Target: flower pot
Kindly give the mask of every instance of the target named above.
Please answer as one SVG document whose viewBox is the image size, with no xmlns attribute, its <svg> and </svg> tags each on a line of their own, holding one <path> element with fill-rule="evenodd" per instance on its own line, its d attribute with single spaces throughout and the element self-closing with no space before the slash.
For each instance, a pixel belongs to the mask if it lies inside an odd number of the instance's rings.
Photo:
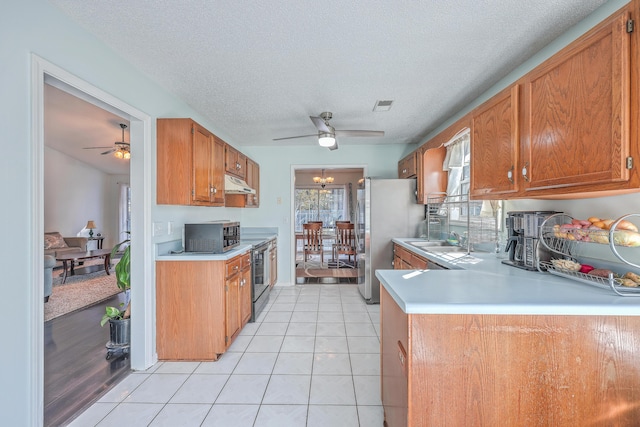
<svg viewBox="0 0 640 427">
<path fill-rule="evenodd" d="M 130 318 L 119 320 L 109 319 L 110 335 L 110 344 L 113 346 L 128 346 L 130 343 Z"/>
</svg>

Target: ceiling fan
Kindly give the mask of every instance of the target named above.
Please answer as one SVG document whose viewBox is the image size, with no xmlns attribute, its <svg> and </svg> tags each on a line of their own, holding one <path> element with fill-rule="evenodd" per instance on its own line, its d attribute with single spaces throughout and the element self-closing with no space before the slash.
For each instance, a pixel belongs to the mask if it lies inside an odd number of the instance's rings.
<svg viewBox="0 0 640 427">
<path fill-rule="evenodd" d="M 273 139 L 274 141 L 292 139 L 313 136 L 317 136 L 319 145 L 334 150 L 338 148 L 336 137 L 377 137 L 384 136 L 384 131 L 360 130 L 336 130 L 328 123 L 332 118 L 332 112 L 322 112 L 319 117 L 314 116 L 310 116 L 310 118 L 318 130 L 317 134 L 302 135 L 298 136 L 278 138 Z"/>
<path fill-rule="evenodd" d="M 122 140 L 114 142 L 114 147 L 84 147 L 84 149 L 103 149 L 107 148 L 110 149 L 101 153 L 103 155 L 114 153 L 115 157 L 123 159 L 130 159 L 130 144 L 124 141 L 124 132 L 127 127 L 126 124 L 121 123 L 120 126 L 122 130 Z"/>
</svg>

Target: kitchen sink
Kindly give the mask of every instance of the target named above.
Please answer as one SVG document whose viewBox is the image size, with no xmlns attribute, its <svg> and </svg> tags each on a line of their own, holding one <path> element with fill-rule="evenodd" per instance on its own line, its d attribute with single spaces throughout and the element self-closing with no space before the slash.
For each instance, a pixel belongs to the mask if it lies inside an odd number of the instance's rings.
<svg viewBox="0 0 640 427">
<path fill-rule="evenodd" d="M 437 253 L 448 252 L 446 253 L 453 252 L 467 252 L 467 248 L 465 247 L 454 246 L 448 245 L 444 245 L 446 246 L 423 247 L 422 249 L 428 252 Z"/>
<path fill-rule="evenodd" d="M 449 243 L 447 241 L 441 240 L 443 241 L 416 241 L 406 242 L 409 244 L 418 248 L 427 250 L 427 248 L 446 247 L 456 247 L 458 246 L 453 246 Z"/>
</svg>

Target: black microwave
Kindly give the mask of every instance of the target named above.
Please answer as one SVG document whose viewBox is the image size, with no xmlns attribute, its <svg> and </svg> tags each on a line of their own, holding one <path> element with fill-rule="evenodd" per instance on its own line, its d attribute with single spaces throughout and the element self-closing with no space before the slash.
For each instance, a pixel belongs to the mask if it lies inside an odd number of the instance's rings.
<svg viewBox="0 0 640 427">
<path fill-rule="evenodd" d="M 216 221 L 207 222 L 191 224 L 185 224 L 184 230 L 185 252 L 211 253 L 216 254 L 223 253 L 236 247 L 240 242 L 240 222 Z"/>
</svg>

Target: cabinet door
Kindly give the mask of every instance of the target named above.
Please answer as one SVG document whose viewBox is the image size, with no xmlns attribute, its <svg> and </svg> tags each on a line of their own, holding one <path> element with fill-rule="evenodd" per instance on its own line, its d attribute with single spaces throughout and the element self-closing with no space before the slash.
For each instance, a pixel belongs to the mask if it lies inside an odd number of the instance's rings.
<svg viewBox="0 0 640 427">
<path fill-rule="evenodd" d="M 246 179 L 247 169 L 247 157 L 243 153 L 239 152 L 238 151 L 237 156 L 236 173 L 240 178 L 244 180 Z"/>
<path fill-rule="evenodd" d="M 443 163 L 446 156 L 446 147 L 424 149 L 420 154 L 421 159 L 417 164 L 418 171 L 417 174 L 417 203 L 422 204 L 428 203 L 430 197 L 436 197 L 441 200 L 441 193 L 446 192 L 448 174 L 443 169 Z"/>
<path fill-rule="evenodd" d="M 470 190 L 471 196 L 502 195 L 518 192 L 518 188 L 516 175 L 519 147 L 518 109 L 519 103 L 519 84 L 514 86 L 500 93 L 483 105 L 473 113 L 472 124 L 471 155 L 471 185 Z"/>
<path fill-rule="evenodd" d="M 399 161 L 398 166 L 398 176 L 402 179 L 415 177 L 417 172 L 416 161 L 416 152 L 414 152 Z"/>
<path fill-rule="evenodd" d="M 212 206 L 224 206 L 225 201 L 224 186 L 224 151 L 225 143 L 216 137 L 213 137 L 212 146 L 211 184 L 211 188 L 210 201 Z"/>
<path fill-rule="evenodd" d="M 524 133 L 521 171 L 525 191 L 533 191 L 541 189 L 566 188 L 581 186 L 586 190 L 594 190 L 593 185 L 621 182 L 629 179 L 629 171 L 626 167 L 626 159 L 629 154 L 630 36 L 625 30 L 629 15 L 626 11 L 602 23 L 580 40 L 528 75 L 524 83 Z"/>
<path fill-rule="evenodd" d="M 246 195 L 246 207 L 259 207 L 259 165 L 254 161 L 250 159 L 247 159 L 246 177 L 246 181 L 249 186 L 255 190 L 256 190 L 256 194 L 250 194 Z"/>
<path fill-rule="evenodd" d="M 241 275 L 239 301 L 239 308 L 240 312 L 241 324 L 242 328 L 250 320 L 251 316 L 252 299 L 251 292 L 252 281 L 251 272 L 251 267 L 249 263 L 242 271 Z"/>
<path fill-rule="evenodd" d="M 193 172 L 193 178 L 192 201 L 209 204 L 211 192 L 211 176 L 212 150 L 213 136 L 200 126 L 194 124 L 193 133 L 192 158 Z"/>
<path fill-rule="evenodd" d="M 225 290 L 226 297 L 225 312 L 225 325 L 226 337 L 225 337 L 227 348 L 230 346 L 234 339 L 241 329 L 240 306 L 240 288 L 241 274 L 238 273 L 226 279 Z"/>
<path fill-rule="evenodd" d="M 408 419 L 408 373 L 410 369 L 408 355 L 412 354 L 409 346 L 408 325 L 408 315 L 401 310 L 383 286 L 380 287 L 381 337 L 381 397 L 384 410 L 385 426 L 390 427 L 406 427 Z M 414 408 L 419 411 L 426 408 Z"/>
<path fill-rule="evenodd" d="M 192 205 L 192 189 L 193 185 L 192 166 L 192 152 L 193 136 L 191 132 L 193 122 L 189 119 L 157 119 L 157 171 L 156 178 L 157 204 Z"/>
</svg>

